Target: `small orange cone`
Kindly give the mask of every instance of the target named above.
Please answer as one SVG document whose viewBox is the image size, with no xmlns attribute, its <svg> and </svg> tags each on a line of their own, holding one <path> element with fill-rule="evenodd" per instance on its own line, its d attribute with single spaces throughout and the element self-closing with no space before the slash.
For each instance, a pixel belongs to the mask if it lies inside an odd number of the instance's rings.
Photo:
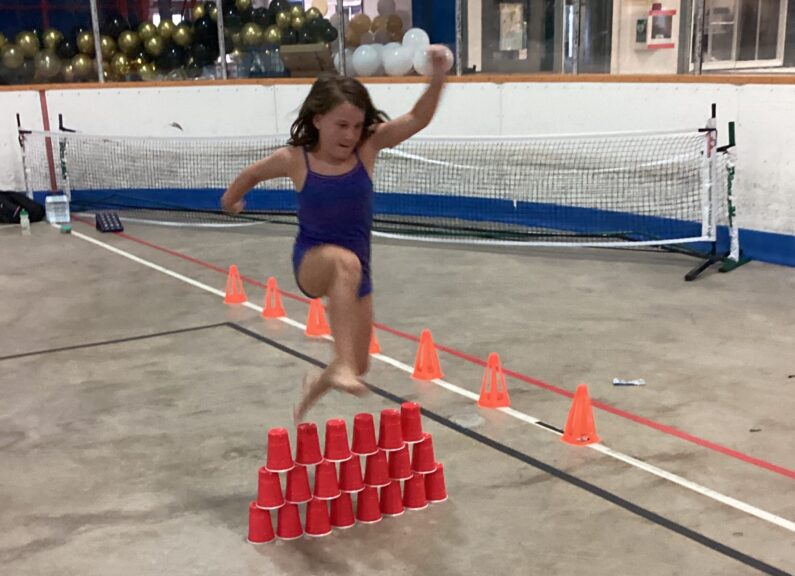
<svg viewBox="0 0 795 576">
<path fill-rule="evenodd" d="M 282 305 L 278 285 L 276 279 L 273 277 L 269 277 L 267 281 L 265 300 L 262 313 L 262 317 L 267 318 L 278 318 L 285 317 L 286 314 Z"/>
<path fill-rule="evenodd" d="M 566 443 L 578 446 L 582 446 L 599 442 L 601 441 L 596 432 L 591 403 L 586 384 L 581 384 L 577 387 L 568 416 L 562 439 Z"/>
<path fill-rule="evenodd" d="M 492 353 L 488 356 L 487 366 L 484 372 L 478 405 L 482 407 L 491 408 L 506 407 L 510 406 L 510 400 L 505 380 L 504 374 L 498 354 Z"/>
<path fill-rule="evenodd" d="M 375 329 L 373 326 L 371 334 L 371 339 L 369 347 L 369 354 L 379 354 L 381 351 L 381 347 L 379 342 L 376 336 Z"/>
<path fill-rule="evenodd" d="M 321 337 L 332 334 L 325 317 L 324 305 L 320 299 L 312 299 L 310 304 L 305 334 L 310 337 Z"/>
<path fill-rule="evenodd" d="M 247 299 L 243 286 L 243 284 L 236 265 L 230 265 L 226 287 L 226 292 L 224 302 L 227 304 L 238 304 L 245 303 Z"/>
<path fill-rule="evenodd" d="M 438 357 L 430 330 L 424 329 L 421 334 L 420 342 L 415 362 L 415 366 L 412 378 L 423 381 L 427 381 L 443 377 Z"/>
</svg>

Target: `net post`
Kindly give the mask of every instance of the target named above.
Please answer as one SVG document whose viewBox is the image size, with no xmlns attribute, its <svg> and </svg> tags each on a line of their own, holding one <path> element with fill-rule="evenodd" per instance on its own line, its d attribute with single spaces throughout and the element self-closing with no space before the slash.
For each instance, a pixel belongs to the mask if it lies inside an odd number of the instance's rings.
<svg viewBox="0 0 795 576">
<path fill-rule="evenodd" d="M 90 8 L 92 24 L 92 30 L 94 38 L 95 56 L 95 61 L 97 65 L 98 83 L 104 83 L 104 65 L 101 52 L 101 37 L 97 4 L 97 0 L 90 0 Z"/>
<path fill-rule="evenodd" d="M 28 198 L 33 199 L 33 193 L 30 181 L 29 172 L 27 166 L 27 156 L 25 144 L 25 136 L 31 133 L 31 131 L 22 129 L 21 124 L 21 118 L 19 113 L 17 113 L 16 118 L 18 130 L 18 141 L 20 148 L 23 173 L 23 178 L 25 185 L 26 194 Z"/>
<path fill-rule="evenodd" d="M 226 51 L 224 31 L 224 25 L 222 4 L 222 0 L 215 0 L 216 8 L 217 31 L 219 47 L 222 80 L 227 80 L 228 76 L 226 57 Z"/>
</svg>

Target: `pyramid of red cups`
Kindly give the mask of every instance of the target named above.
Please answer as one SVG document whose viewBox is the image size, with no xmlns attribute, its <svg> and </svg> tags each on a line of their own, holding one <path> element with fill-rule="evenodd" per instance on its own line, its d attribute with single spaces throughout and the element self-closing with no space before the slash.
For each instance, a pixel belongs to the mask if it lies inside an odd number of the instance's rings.
<svg viewBox="0 0 795 576">
<path fill-rule="evenodd" d="M 305 536 L 320 537 L 329 535 L 335 530 L 349 528 L 357 524 L 375 524 L 387 516 L 400 516 L 407 510 L 422 510 L 447 499 L 443 465 L 435 459 L 432 435 L 423 431 L 420 406 L 414 402 L 405 402 L 399 409 L 385 409 L 380 412 L 378 436 L 375 429 L 375 419 L 371 413 L 359 413 L 354 416 L 352 439 L 349 444 L 348 427 L 344 419 L 331 419 L 326 422 L 324 444 L 322 451 L 317 425 L 313 423 L 302 423 L 297 426 L 295 458 L 292 451 L 288 431 L 282 427 L 269 429 L 266 464 L 258 469 L 257 499 L 250 502 L 248 542 L 265 543 L 275 539 L 292 540 Z"/>
</svg>

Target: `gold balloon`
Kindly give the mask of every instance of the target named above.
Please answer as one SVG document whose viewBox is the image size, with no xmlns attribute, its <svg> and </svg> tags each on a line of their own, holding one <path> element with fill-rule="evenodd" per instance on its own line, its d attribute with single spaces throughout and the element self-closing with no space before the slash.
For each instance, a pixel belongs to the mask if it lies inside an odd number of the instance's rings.
<svg viewBox="0 0 795 576">
<path fill-rule="evenodd" d="M 306 18 L 303 16 L 294 16 L 291 21 L 291 26 L 294 30 L 299 31 L 303 28 L 306 23 Z"/>
<path fill-rule="evenodd" d="M 112 55 L 117 51 L 116 43 L 113 38 L 109 36 L 103 35 L 100 39 L 100 45 L 101 55 L 103 60 L 109 60 Z"/>
<path fill-rule="evenodd" d="M 390 32 L 389 35 L 389 40 L 392 42 L 402 42 L 403 36 L 404 36 L 404 32 L 402 30 L 398 32 Z"/>
<path fill-rule="evenodd" d="M 94 38 L 92 32 L 85 31 L 78 34 L 77 39 L 77 46 L 80 53 L 90 56 L 94 56 L 95 52 Z"/>
<path fill-rule="evenodd" d="M 389 32 L 393 34 L 397 34 L 403 30 L 403 23 L 399 15 L 393 14 L 388 16 L 387 21 L 386 27 Z"/>
<path fill-rule="evenodd" d="M 161 37 L 166 40 L 170 39 L 176 29 L 176 25 L 170 20 L 164 20 L 159 23 L 158 30 Z"/>
<path fill-rule="evenodd" d="M 293 4 L 290 9 L 289 13 L 292 19 L 293 18 L 300 16 L 304 16 L 304 10 L 302 6 L 297 4 Z"/>
<path fill-rule="evenodd" d="M 242 37 L 240 32 L 234 32 L 231 37 L 233 46 L 236 50 L 243 46 Z"/>
<path fill-rule="evenodd" d="M 42 79 L 51 79 L 59 74 L 61 67 L 61 61 L 53 51 L 49 49 L 45 49 L 37 54 L 34 59 L 34 64 L 36 77 Z"/>
<path fill-rule="evenodd" d="M 140 42 L 139 36 L 135 32 L 129 31 L 123 31 L 118 38 L 118 47 L 124 54 L 129 55 L 134 53 Z"/>
<path fill-rule="evenodd" d="M 361 43 L 361 35 L 355 28 L 351 27 L 346 30 L 345 36 L 346 46 L 353 47 L 358 47 Z"/>
<path fill-rule="evenodd" d="M 130 71 L 131 66 L 129 58 L 125 54 L 121 53 L 115 53 L 111 59 L 110 64 L 111 69 L 113 73 L 117 76 L 122 77 L 127 75 Z"/>
<path fill-rule="evenodd" d="M 55 50 L 60 43 L 64 39 L 63 34 L 59 30 L 55 29 L 49 29 L 44 32 L 43 38 L 43 44 L 46 49 Z"/>
<path fill-rule="evenodd" d="M 203 3 L 195 5 L 192 11 L 192 16 L 194 21 L 202 18 L 206 15 L 206 11 Z"/>
<path fill-rule="evenodd" d="M 254 47 L 260 45 L 263 41 L 264 37 L 264 33 L 262 29 L 257 23 L 249 22 L 243 26 L 240 33 L 243 46 L 248 47 Z"/>
<path fill-rule="evenodd" d="M 217 7 L 218 6 L 214 5 L 210 8 L 209 13 L 210 18 L 214 21 L 217 21 Z"/>
<path fill-rule="evenodd" d="M 142 22 L 138 29 L 138 34 L 142 42 L 145 42 L 158 33 L 158 28 L 151 22 Z"/>
<path fill-rule="evenodd" d="M 370 29 L 374 34 L 378 29 L 387 26 L 388 17 L 384 15 L 377 15 L 372 21 Z"/>
<path fill-rule="evenodd" d="M 143 56 L 138 56 L 130 59 L 130 69 L 135 72 L 139 71 L 142 67 L 148 63 L 147 59 Z"/>
<path fill-rule="evenodd" d="M 354 16 L 350 23 L 351 28 L 357 31 L 359 35 L 369 32 L 371 24 L 371 19 L 365 14 L 361 13 L 355 16 Z"/>
<path fill-rule="evenodd" d="M 327 14 L 328 10 L 328 4 L 327 0 L 312 0 L 312 7 L 316 8 L 323 16 Z"/>
<path fill-rule="evenodd" d="M 1 48 L 6 45 L 8 41 L 4 34 L 0 33 L 0 48 Z"/>
<path fill-rule="evenodd" d="M 148 63 L 140 67 L 139 72 L 142 79 L 146 81 L 153 81 L 157 79 L 157 65 L 153 62 Z"/>
<path fill-rule="evenodd" d="M 16 44 L 22 53 L 27 58 L 33 58 L 40 49 L 38 38 L 34 33 L 27 31 L 23 31 L 18 34 L 16 38 Z"/>
<path fill-rule="evenodd" d="M 305 13 L 306 22 L 310 22 L 316 19 L 324 17 L 317 8 L 311 6 Z"/>
<path fill-rule="evenodd" d="M 278 26 L 272 25 L 267 28 L 265 32 L 265 42 L 272 45 L 280 45 L 282 40 L 282 30 Z"/>
<path fill-rule="evenodd" d="M 193 35 L 192 30 L 190 24 L 182 23 L 178 25 L 172 37 L 174 43 L 182 47 L 189 47 L 193 40 Z"/>
<path fill-rule="evenodd" d="M 252 8 L 252 0 L 235 0 L 235 6 L 239 12 L 246 12 Z"/>
<path fill-rule="evenodd" d="M 78 80 L 87 78 L 91 73 L 93 66 L 93 60 L 84 54 L 79 54 L 72 58 L 71 65 L 73 69 L 74 77 Z"/>
<path fill-rule="evenodd" d="M 71 61 L 62 67 L 62 76 L 64 81 L 70 83 L 75 81 L 75 76 L 74 67 Z"/>
<path fill-rule="evenodd" d="M 240 61 L 244 56 L 244 52 L 239 49 L 239 48 L 235 47 L 233 51 L 229 53 L 229 56 L 235 60 Z"/>
<path fill-rule="evenodd" d="M 291 17 L 288 11 L 279 11 L 276 16 L 276 25 L 280 28 L 284 30 L 289 28 L 291 24 Z"/>
<path fill-rule="evenodd" d="M 145 45 L 145 49 L 148 54 L 156 57 L 160 55 L 163 51 L 165 47 L 165 40 L 159 36 L 155 36 L 146 41 Z"/>
<path fill-rule="evenodd" d="M 24 56 L 19 47 L 14 44 L 5 44 L 0 50 L 0 60 L 5 67 L 12 70 L 20 68 L 23 64 L 24 60 Z"/>
</svg>

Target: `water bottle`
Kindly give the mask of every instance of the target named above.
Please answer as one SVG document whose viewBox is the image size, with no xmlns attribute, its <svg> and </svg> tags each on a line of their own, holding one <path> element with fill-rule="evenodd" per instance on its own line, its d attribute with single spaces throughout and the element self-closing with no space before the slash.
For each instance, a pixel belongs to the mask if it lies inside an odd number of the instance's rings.
<svg viewBox="0 0 795 576">
<path fill-rule="evenodd" d="M 69 203 L 66 195 L 60 194 L 54 194 L 56 195 L 51 195 L 46 198 L 46 215 L 48 222 L 55 224 L 70 223 L 70 212 Z"/>
<path fill-rule="evenodd" d="M 30 234 L 31 228 L 30 224 L 29 213 L 24 208 L 20 213 L 20 223 L 23 234 Z"/>
</svg>

